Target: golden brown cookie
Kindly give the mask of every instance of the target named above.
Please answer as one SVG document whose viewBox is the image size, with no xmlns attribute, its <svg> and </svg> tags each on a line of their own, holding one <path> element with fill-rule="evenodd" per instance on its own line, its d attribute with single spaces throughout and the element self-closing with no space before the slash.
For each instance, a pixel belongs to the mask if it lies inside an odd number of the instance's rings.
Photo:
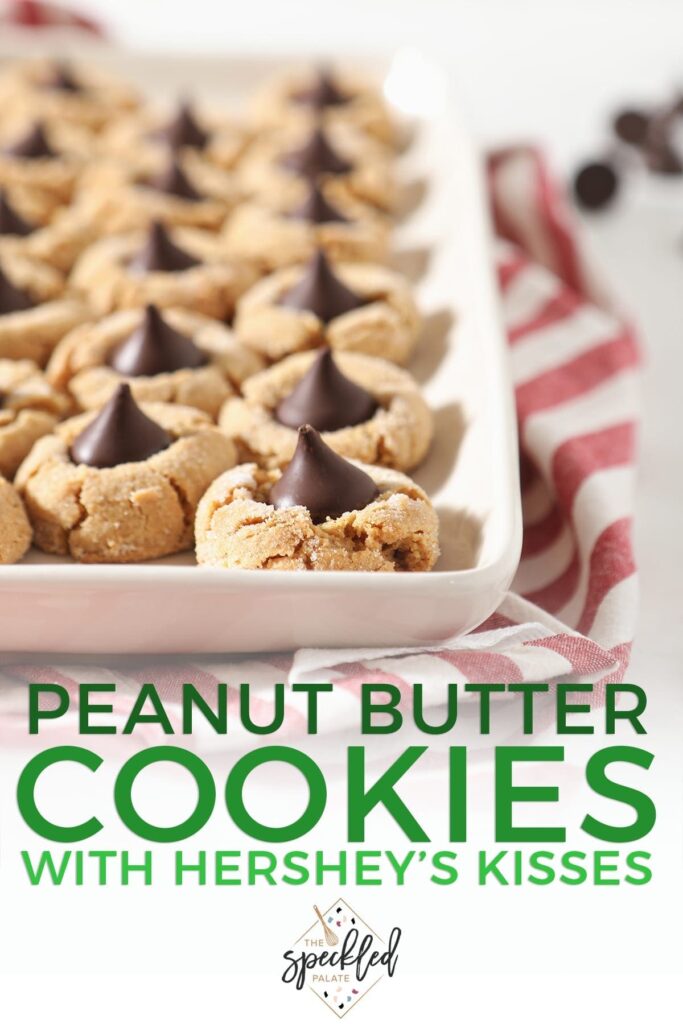
<svg viewBox="0 0 683 1024">
<path fill-rule="evenodd" d="M 30 233 L 48 224 L 55 212 L 54 199 L 18 183 L 10 185 L 0 185 L 0 243 L 15 237 L 25 237 Z M 16 225 L 18 219 L 20 227 Z"/>
<path fill-rule="evenodd" d="M 231 260 L 216 251 L 215 240 L 206 239 L 201 232 L 177 229 L 168 232 L 154 221 L 149 235 L 140 231 L 124 235 L 101 239 L 85 251 L 77 263 L 71 277 L 72 286 L 86 296 L 97 313 L 104 314 L 116 309 L 138 307 L 152 302 L 161 308 L 174 307 L 186 308 L 214 319 L 227 321 L 232 317 L 237 299 L 256 279 L 256 270 L 244 261 Z M 153 249 L 160 258 L 151 260 L 144 258 Z M 184 258 L 176 256 L 179 249 Z"/>
<path fill-rule="evenodd" d="M 260 469 L 254 464 L 239 465 L 216 479 L 199 503 L 195 526 L 197 559 L 200 564 L 228 568 L 285 570 L 420 571 L 432 569 L 439 555 L 437 516 L 424 491 L 407 477 L 397 471 L 354 463 L 373 480 L 379 493 L 375 500 L 360 510 L 346 512 L 317 525 L 306 508 L 300 505 L 278 510 L 269 501 L 272 489 L 281 477 L 281 471 Z"/>
<path fill-rule="evenodd" d="M 347 197 L 341 197 L 335 205 L 326 198 L 324 191 L 312 183 L 310 192 L 303 203 L 284 211 L 274 210 L 260 203 L 252 202 L 240 204 L 226 220 L 222 233 L 226 255 L 248 260 L 265 273 L 308 260 L 317 249 L 323 249 L 332 261 L 385 263 L 388 259 L 390 232 L 387 218 Z"/>
<path fill-rule="evenodd" d="M 410 373 L 384 360 L 356 353 L 340 352 L 332 357 L 339 371 L 371 396 L 375 410 L 367 420 L 332 430 L 323 429 L 321 434 L 326 444 L 339 454 L 369 464 L 382 465 L 406 471 L 415 467 L 425 456 L 433 436 L 433 416 Z M 251 377 L 243 386 L 243 398 L 234 396 L 227 399 L 219 418 L 219 425 L 234 440 L 241 461 L 255 461 L 266 467 L 282 467 L 291 460 L 297 441 L 297 429 L 278 421 L 278 407 L 311 372 L 321 373 L 320 361 L 330 359 L 324 349 L 320 354 L 313 352 L 298 353 Z M 342 414 L 345 396 L 341 396 Z"/>
<path fill-rule="evenodd" d="M 63 277 L 51 267 L 13 252 L 5 252 L 0 259 L 0 358 L 17 359 L 30 359 L 43 366 L 56 345 L 66 333 L 85 320 L 91 314 L 83 301 L 64 293 Z"/>
<path fill-rule="evenodd" d="M 101 235 L 133 231 L 145 227 L 151 220 L 158 219 L 170 226 L 184 226 L 216 231 L 222 226 L 227 214 L 238 201 L 239 193 L 231 176 L 208 161 L 202 154 L 192 150 L 180 153 L 163 149 L 146 154 L 139 152 L 134 161 L 107 159 L 94 162 L 81 177 L 77 197 L 78 204 L 86 218 L 92 221 Z"/>
<path fill-rule="evenodd" d="M 69 413 L 71 404 L 67 396 L 56 391 L 35 363 L 30 360 L 14 360 L 0 359 L 0 475 L 11 479 L 22 461 L 27 456 L 36 440 L 53 430 L 57 422 Z"/>
<path fill-rule="evenodd" d="M 134 89 L 100 68 L 77 62 L 63 62 L 45 59 L 35 59 L 14 63 L 7 67 L 0 76 L 0 107 L 10 102 L 14 112 L 42 119 L 56 125 L 74 125 L 96 131 L 118 114 L 134 109 L 139 104 L 139 97 Z"/>
<path fill-rule="evenodd" d="M 43 215 L 51 215 L 61 206 L 70 201 L 83 166 L 90 152 L 87 136 L 72 127 L 58 124 L 47 125 L 40 121 L 14 117 L 11 121 L 0 121 L 0 187 L 20 190 L 32 197 L 33 203 L 43 210 Z"/>
<path fill-rule="evenodd" d="M 0 476 L 0 564 L 11 564 L 20 560 L 24 555 L 30 546 L 32 537 L 32 530 L 22 501 L 12 484 Z"/>
<path fill-rule="evenodd" d="M 290 71 L 265 83 L 253 99 L 250 112 L 255 127 L 261 130 L 277 128 L 284 123 L 291 122 L 303 128 L 309 127 L 321 117 L 326 125 L 344 124 L 352 126 L 386 144 L 395 145 L 398 136 L 397 127 L 379 88 L 373 83 L 359 75 L 326 68 Z"/>
<path fill-rule="evenodd" d="M 391 211 L 397 199 L 396 185 L 390 153 L 386 148 L 346 124 L 337 124 L 328 129 L 316 128 L 302 131 L 299 126 L 287 127 L 259 138 L 248 149 L 238 168 L 238 181 L 245 194 L 276 210 L 287 210 L 305 201 L 310 180 L 323 181 L 330 201 L 341 203 L 348 200 L 362 203 L 383 211 Z"/>
<path fill-rule="evenodd" d="M 42 221 L 34 203 L 29 202 L 12 205 L 7 197 L 0 193 L 0 260 L 5 253 L 15 253 L 48 264 L 63 273 L 68 273 L 81 253 L 96 239 L 95 225 L 75 206 L 61 207 L 53 214 L 51 221 Z M 39 215 L 35 218 L 23 211 L 32 210 Z"/>
<path fill-rule="evenodd" d="M 400 364 L 407 362 L 415 346 L 420 328 L 420 318 L 409 283 L 398 274 L 386 268 L 370 264 L 340 264 L 332 268 L 319 252 L 306 267 L 289 267 L 276 272 L 254 285 L 240 300 L 235 323 L 236 334 L 239 341 L 261 353 L 270 361 L 276 361 L 289 354 L 327 344 L 335 351 L 358 352 L 381 357 Z"/>
<path fill-rule="evenodd" d="M 244 151 L 248 138 L 246 127 L 236 118 L 203 106 L 197 108 L 182 100 L 175 109 L 144 106 L 132 113 L 118 119 L 105 129 L 99 140 L 101 152 L 144 170 L 168 154 L 169 147 L 182 154 L 197 150 L 209 163 L 226 170 L 233 169 Z"/>
<path fill-rule="evenodd" d="M 143 407 L 143 414 L 168 435 L 168 446 L 139 461 L 131 461 L 105 468 L 75 462 L 69 451 L 95 417 L 90 412 L 61 423 L 54 433 L 39 440 L 17 473 L 16 486 L 24 498 L 35 533 L 35 544 L 48 553 L 71 556 L 82 562 L 140 562 L 191 548 L 196 504 L 212 480 L 235 463 L 234 447 L 228 438 L 212 425 L 208 417 L 197 410 L 181 406 L 152 403 Z"/>
<path fill-rule="evenodd" d="M 96 408 L 105 403 L 122 380 L 128 381 L 136 401 L 176 403 L 201 409 L 215 419 L 223 401 L 249 377 L 263 368 L 263 362 L 257 354 L 237 343 L 231 330 L 223 324 L 186 309 L 165 309 L 162 314 L 136 309 L 118 311 L 97 322 L 84 323 L 65 337 L 53 354 L 47 369 L 49 380 L 61 390 L 68 390 L 82 410 Z M 163 324 L 190 341 L 204 360 L 193 359 L 191 349 L 189 362 L 197 364 L 151 374 L 138 372 L 146 366 L 133 366 L 136 376 L 120 372 L 109 362 L 131 336 L 137 344 L 133 357 L 142 350 L 152 353 L 151 367 L 164 364 L 164 354 L 169 348 L 171 360 L 175 353 L 164 341 L 164 337 L 157 325 L 161 315 Z"/>
</svg>

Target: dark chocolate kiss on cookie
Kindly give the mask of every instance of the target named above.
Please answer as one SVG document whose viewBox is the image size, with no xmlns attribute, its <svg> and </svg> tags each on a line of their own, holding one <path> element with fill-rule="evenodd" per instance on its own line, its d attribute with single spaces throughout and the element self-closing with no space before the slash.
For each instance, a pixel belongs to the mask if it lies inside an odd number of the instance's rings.
<svg viewBox="0 0 683 1024">
<path fill-rule="evenodd" d="M 310 367 L 291 393 L 280 402 L 275 411 L 275 418 L 281 423 L 296 430 L 307 423 L 320 431 L 333 431 L 365 422 L 371 418 L 379 407 L 373 396 L 344 375 L 337 367 L 330 348 L 323 348 Z"/>
<path fill-rule="evenodd" d="M 141 325 L 114 349 L 108 359 L 108 365 L 122 375 L 131 377 L 150 376 L 163 373 L 168 373 L 185 368 L 192 369 L 206 365 L 207 357 L 190 338 L 177 331 L 164 320 L 156 306 L 150 304 L 146 307 Z"/>
<path fill-rule="evenodd" d="M 339 89 L 329 69 L 321 66 L 318 70 L 311 86 L 294 94 L 294 100 L 299 103 L 312 106 L 318 110 L 326 107 L 343 105 L 349 101 L 349 97 Z"/>
<path fill-rule="evenodd" d="M 149 272 L 181 272 L 199 265 L 200 261 L 176 245 L 170 238 L 163 224 L 157 221 L 153 221 L 150 226 L 147 239 L 144 245 L 137 255 L 128 263 L 131 270 L 144 273 Z"/>
<path fill-rule="evenodd" d="M 329 203 L 321 190 L 315 181 L 311 181 L 308 195 L 303 203 L 290 212 L 288 216 L 293 219 L 302 220 L 314 224 L 335 223 L 349 223 L 350 221 Z"/>
<path fill-rule="evenodd" d="M 353 164 L 338 154 L 330 143 L 322 127 L 315 127 L 305 145 L 286 154 L 280 160 L 281 165 L 288 170 L 307 177 L 313 178 L 323 174 L 345 174 L 352 170 Z"/>
<path fill-rule="evenodd" d="M 20 312 L 33 308 L 35 304 L 28 294 L 14 285 L 6 276 L 0 266 L 0 315 L 13 314 L 11 313 Z"/>
<path fill-rule="evenodd" d="M 160 425 L 145 415 L 136 403 L 127 384 L 121 384 L 105 406 L 71 445 L 70 454 L 73 461 L 78 464 L 84 464 L 96 468 L 109 468 L 126 463 L 143 461 L 165 449 L 172 443 L 172 438 Z"/>
<path fill-rule="evenodd" d="M 6 154 L 26 159 L 54 158 L 56 154 L 47 140 L 43 127 L 40 123 L 36 123 L 29 129 L 27 133 L 5 150 Z"/>
<path fill-rule="evenodd" d="M 83 87 L 75 77 L 69 65 L 64 62 L 58 62 L 54 67 L 52 73 L 45 82 L 45 87 L 64 92 L 74 93 L 79 93 L 83 91 Z"/>
<path fill-rule="evenodd" d="M 25 237 L 29 235 L 35 230 L 35 226 L 30 224 L 19 215 L 14 209 L 8 200 L 4 190 L 0 190 L 0 236 L 5 235 L 9 235 Z"/>
<path fill-rule="evenodd" d="M 366 305 L 366 300 L 347 287 L 336 275 L 330 266 L 323 251 L 318 250 L 309 261 L 299 282 L 281 298 L 279 304 L 286 307 L 314 313 L 320 320 L 326 323 L 343 314 Z"/>
<path fill-rule="evenodd" d="M 186 100 L 180 102 L 175 116 L 159 131 L 158 136 L 165 141 L 174 149 L 185 147 L 189 147 L 202 150 L 206 145 L 210 137 L 209 133 L 203 129 L 197 120 L 190 104 Z"/>
<path fill-rule="evenodd" d="M 163 193 L 194 202 L 202 199 L 200 193 L 195 189 L 176 159 L 172 157 L 168 164 L 160 174 L 146 182 L 150 187 Z"/>
<path fill-rule="evenodd" d="M 307 425 L 300 427 L 297 446 L 293 458 L 270 493 L 270 503 L 278 510 L 302 505 L 308 509 L 314 523 L 322 523 L 328 518 L 335 519 L 347 512 L 364 508 L 378 497 L 379 492 L 372 479 L 364 472 L 331 450 L 312 426 Z"/>
</svg>

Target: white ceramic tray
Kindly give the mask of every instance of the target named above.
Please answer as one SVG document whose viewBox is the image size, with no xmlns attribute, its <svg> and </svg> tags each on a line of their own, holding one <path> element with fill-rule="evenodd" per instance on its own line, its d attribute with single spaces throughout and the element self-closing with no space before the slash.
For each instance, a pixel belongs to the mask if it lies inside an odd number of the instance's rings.
<svg viewBox="0 0 683 1024">
<path fill-rule="evenodd" d="M 440 68 L 415 50 L 406 50 L 370 66 L 398 111 L 415 125 L 414 140 L 399 161 L 399 173 L 418 202 L 396 230 L 397 263 L 413 276 L 427 324 L 419 352 L 411 366 L 436 414 L 436 440 L 431 454 L 415 476 L 431 496 L 440 514 L 442 557 L 432 574 L 388 574 L 225 571 L 194 566 L 189 556 L 133 566 L 93 566 L 68 563 L 32 552 L 21 565 L 0 567 L 0 651 L 79 653 L 185 653 L 283 650 L 301 646 L 424 645 L 456 636 L 478 625 L 497 607 L 516 569 L 522 544 L 516 431 L 506 349 L 498 309 L 482 170 L 473 142 Z M 97 50 L 97 56 L 153 94 L 166 98 L 182 92 L 240 104 L 262 78 L 282 65 L 282 59 L 165 57 Z"/>
</svg>

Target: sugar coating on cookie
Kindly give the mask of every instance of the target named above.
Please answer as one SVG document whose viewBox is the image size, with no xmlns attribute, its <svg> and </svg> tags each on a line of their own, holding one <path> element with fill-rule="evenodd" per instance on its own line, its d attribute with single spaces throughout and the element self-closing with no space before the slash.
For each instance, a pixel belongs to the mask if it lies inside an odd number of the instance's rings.
<svg viewBox="0 0 683 1024">
<path fill-rule="evenodd" d="M 365 508 L 349 512 L 320 524 L 313 523 L 309 510 L 301 506 L 278 510 L 268 502 L 272 488 L 281 477 L 280 471 L 263 469 L 252 463 L 240 465 L 220 476 L 209 488 L 198 506 L 195 528 L 197 561 L 201 564 L 226 568 L 291 570 L 422 571 L 433 568 L 439 553 L 437 516 L 424 491 L 407 477 L 397 471 L 355 463 L 375 482 L 380 495 Z"/>
<path fill-rule="evenodd" d="M 326 344 L 336 351 L 358 352 L 383 358 L 399 364 L 407 362 L 417 342 L 421 321 L 409 283 L 400 275 L 384 267 L 365 263 L 354 264 L 344 263 L 332 267 L 336 277 L 363 300 L 361 306 L 340 315 L 325 323 L 310 310 L 295 309 L 282 304 L 286 295 L 301 282 L 309 268 L 301 266 L 285 268 L 266 277 L 246 292 L 238 303 L 235 327 L 238 340 L 260 352 L 272 363 L 292 353 L 306 350 Z"/>
<path fill-rule="evenodd" d="M 379 407 L 367 421 L 321 433 L 325 443 L 340 455 L 365 463 L 405 470 L 413 469 L 425 456 L 433 435 L 433 415 L 410 374 L 385 360 L 356 353 L 338 352 L 333 355 L 336 365 L 345 376 L 369 392 Z M 240 456 L 244 461 L 256 461 L 264 467 L 283 467 L 291 458 L 297 443 L 296 430 L 279 422 L 275 414 L 279 403 L 289 395 L 311 368 L 318 356 L 316 352 L 305 352 L 293 355 L 248 379 L 243 385 L 242 396 L 228 397 L 221 411 L 218 423 L 235 442 Z"/>
<path fill-rule="evenodd" d="M 0 564 L 11 564 L 21 560 L 31 544 L 32 530 L 22 501 L 14 487 L 4 478 L 0 477 Z"/>
<path fill-rule="evenodd" d="M 82 562 L 129 562 L 149 560 L 192 547 L 194 513 L 200 498 L 212 480 L 235 463 L 234 445 L 200 411 L 181 406 L 150 403 L 141 407 L 144 413 L 168 432 L 172 440 L 167 447 L 143 461 L 124 463 L 104 470 L 72 461 L 70 447 L 94 417 L 90 412 L 61 423 L 54 432 L 38 441 L 17 474 L 16 483 L 34 528 L 36 546 L 49 553 L 69 555 Z"/>
</svg>

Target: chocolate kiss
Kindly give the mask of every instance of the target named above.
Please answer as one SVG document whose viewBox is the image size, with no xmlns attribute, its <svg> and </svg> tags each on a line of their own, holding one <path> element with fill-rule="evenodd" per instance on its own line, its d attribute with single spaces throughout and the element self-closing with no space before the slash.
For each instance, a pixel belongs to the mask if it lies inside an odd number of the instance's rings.
<svg viewBox="0 0 683 1024">
<path fill-rule="evenodd" d="M 304 104 L 310 105 L 318 109 L 326 107 L 343 105 L 349 101 L 349 97 L 339 90 L 329 70 L 324 67 L 319 69 L 312 85 L 308 88 L 301 91 L 294 96 L 295 101 Z"/>
<path fill-rule="evenodd" d="M 667 175 L 679 175 L 683 173 L 683 162 L 673 146 L 667 142 L 662 142 L 650 146 L 646 154 L 646 160 L 648 167 L 653 173 Z"/>
<path fill-rule="evenodd" d="M 678 175 L 683 173 L 683 162 L 676 147 L 671 128 L 670 118 L 665 116 L 660 118 L 654 118 L 649 126 L 645 146 L 645 157 L 648 168 L 655 173 L 667 175 Z"/>
<path fill-rule="evenodd" d="M 278 510 L 302 505 L 308 509 L 314 523 L 322 523 L 328 518 L 335 519 L 347 512 L 364 508 L 378 497 L 379 492 L 372 479 L 365 473 L 331 450 L 312 426 L 307 425 L 300 427 L 297 447 L 293 457 L 280 479 L 271 489 L 270 502 Z"/>
<path fill-rule="evenodd" d="M 198 123 L 189 102 L 184 101 L 179 104 L 177 113 L 159 133 L 160 137 L 164 139 L 172 148 L 191 147 L 198 149 L 203 149 L 211 136 Z"/>
<path fill-rule="evenodd" d="M 161 316 L 156 306 L 147 305 L 141 325 L 112 351 L 108 360 L 108 365 L 122 375 L 131 377 L 152 376 L 185 368 L 197 368 L 206 364 L 207 358 L 192 340 L 170 326 Z"/>
<path fill-rule="evenodd" d="M 56 156 L 45 135 L 43 127 L 40 123 L 36 123 L 24 136 L 5 150 L 7 154 L 27 159 L 52 158 Z"/>
<path fill-rule="evenodd" d="M 83 464 L 97 468 L 109 468 L 126 463 L 143 461 L 165 449 L 172 443 L 172 438 L 160 425 L 145 415 L 136 403 L 127 384 L 121 384 L 100 412 L 73 442 L 70 449 L 71 459 L 78 464 Z"/>
<path fill-rule="evenodd" d="M 197 201 L 202 198 L 187 177 L 175 158 L 172 158 L 162 173 L 147 182 L 148 185 L 158 191 L 190 201 Z"/>
<path fill-rule="evenodd" d="M 365 305 L 366 301 L 351 290 L 334 274 L 323 251 L 317 250 L 307 265 L 300 281 L 280 299 L 280 305 L 299 310 L 312 311 L 323 323 L 327 323 L 336 317 Z"/>
<path fill-rule="evenodd" d="M 135 271 L 148 272 L 180 272 L 199 265 L 200 261 L 195 258 L 173 243 L 163 225 L 157 221 L 153 221 L 150 225 L 147 239 L 142 249 L 130 262 L 129 267 Z"/>
<path fill-rule="evenodd" d="M 309 424 L 319 431 L 333 431 L 365 422 L 373 416 L 378 408 L 377 402 L 368 392 L 345 376 L 337 367 L 329 348 L 324 347 L 290 394 L 283 399 L 276 408 L 275 418 L 281 423 L 296 430 L 304 424 Z"/>
<path fill-rule="evenodd" d="M 81 84 L 77 81 L 68 65 L 62 62 L 55 64 L 54 70 L 51 76 L 46 82 L 46 87 L 64 92 L 79 93 L 83 91 Z"/>
<path fill-rule="evenodd" d="M 307 142 L 300 148 L 284 155 L 281 159 L 281 165 L 291 171 L 305 176 L 314 178 L 321 174 L 344 174 L 352 170 L 353 164 L 339 155 L 330 144 L 324 131 L 321 127 L 315 127 L 312 132 Z"/>
<path fill-rule="evenodd" d="M 36 228 L 23 219 L 14 209 L 9 202 L 4 191 L 0 189 L 0 235 L 12 235 L 24 237 L 30 235 Z"/>
<path fill-rule="evenodd" d="M 22 290 L 16 287 L 6 276 L 0 267 L 0 314 L 3 315 L 27 310 L 34 307 L 34 303 L 30 296 Z"/>
<path fill-rule="evenodd" d="M 319 224 L 335 222 L 342 223 L 350 223 L 348 219 L 329 203 L 315 181 L 311 181 L 309 193 L 303 203 L 289 213 L 289 217 L 315 224 Z"/>
</svg>

